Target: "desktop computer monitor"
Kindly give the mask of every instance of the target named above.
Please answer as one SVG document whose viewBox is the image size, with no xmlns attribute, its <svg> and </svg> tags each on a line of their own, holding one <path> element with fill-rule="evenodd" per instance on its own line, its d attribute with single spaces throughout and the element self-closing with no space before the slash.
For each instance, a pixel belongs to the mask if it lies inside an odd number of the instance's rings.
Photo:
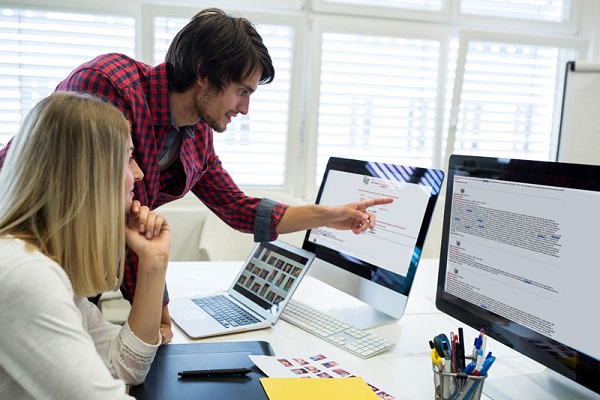
<svg viewBox="0 0 600 400">
<path fill-rule="evenodd" d="M 595 337 L 600 325 L 594 311 L 595 295 L 600 279 L 600 167 L 576 164 L 452 155 L 449 162 L 436 303 L 438 309 L 493 338 L 545 366 L 544 372 L 486 381 L 483 392 L 494 398 L 588 398 L 600 392 L 600 347 Z"/>
<path fill-rule="evenodd" d="M 378 326 L 398 320 L 403 314 L 438 196 L 444 176 L 441 170 L 331 157 L 328 162 L 315 204 L 330 205 L 340 205 L 371 198 L 390 197 L 394 199 L 393 203 L 372 207 L 368 210 L 376 215 L 376 224 L 374 229 L 358 235 L 346 230 L 337 230 L 324 227 L 308 230 L 302 246 L 316 255 L 308 274 L 360 300 L 358 307 L 338 308 L 329 311 L 331 315 L 362 329 Z"/>
</svg>

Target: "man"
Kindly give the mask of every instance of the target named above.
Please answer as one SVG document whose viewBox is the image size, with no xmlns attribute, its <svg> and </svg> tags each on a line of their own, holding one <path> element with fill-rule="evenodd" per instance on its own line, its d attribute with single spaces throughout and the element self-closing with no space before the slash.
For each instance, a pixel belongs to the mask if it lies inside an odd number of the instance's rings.
<svg viewBox="0 0 600 400">
<path fill-rule="evenodd" d="M 182 197 L 190 190 L 211 210 L 225 222 L 239 231 L 253 233 L 255 241 L 272 241 L 280 234 L 324 226 L 339 229 L 352 229 L 356 234 L 374 228 L 375 216 L 366 209 L 375 205 L 389 203 L 393 199 L 373 199 L 336 207 L 313 206 L 289 206 L 267 199 L 248 197 L 242 192 L 223 168 L 213 146 L 213 131 L 222 132 L 235 116 L 248 113 L 250 97 L 260 85 L 270 83 L 274 77 L 274 68 L 267 49 L 252 23 L 246 19 L 227 15 L 221 10 L 212 8 L 200 12 L 176 35 L 167 52 L 165 62 L 155 67 L 139 62 L 121 54 L 108 54 L 100 56 L 78 67 L 56 87 L 58 91 L 88 92 L 104 98 L 120 109 L 131 123 L 136 160 L 144 173 L 144 179 L 135 186 L 135 198 L 152 209 Z M 124 297 L 131 301 L 134 295 L 137 265 L 136 255 L 129 250 L 122 290 Z M 171 322 L 167 307 L 168 295 L 166 291 L 163 309 L 163 343 L 172 339 Z M 0 154 L 0 164 L 4 159 L 8 145 Z"/>
</svg>

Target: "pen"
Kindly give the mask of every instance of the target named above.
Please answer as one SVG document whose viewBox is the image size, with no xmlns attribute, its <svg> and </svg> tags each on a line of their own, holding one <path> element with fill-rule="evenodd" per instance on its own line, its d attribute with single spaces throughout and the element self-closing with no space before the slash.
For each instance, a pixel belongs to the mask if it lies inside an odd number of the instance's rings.
<svg viewBox="0 0 600 400">
<path fill-rule="evenodd" d="M 484 350 L 480 349 L 477 356 L 476 360 L 476 364 L 474 373 L 475 375 L 479 375 L 483 365 L 484 361 L 484 356 L 483 351 Z"/>
<path fill-rule="evenodd" d="M 480 333 L 475 340 L 472 355 L 472 359 L 475 360 L 481 347 L 482 342 L 483 338 L 483 328 L 482 330 L 481 328 Z"/>
<path fill-rule="evenodd" d="M 464 392 L 466 392 L 462 398 L 464 399 L 468 399 L 472 398 L 476 390 L 478 385 L 483 384 L 479 381 L 475 381 L 471 380 L 464 388 Z M 489 369 L 495 360 L 495 356 L 491 356 L 485 360 L 482 367 L 480 372 L 476 375 L 486 376 Z"/>
<path fill-rule="evenodd" d="M 457 337 L 452 331 L 450 335 L 451 345 L 452 364 L 452 368 L 453 372 L 457 372 Z"/>
<path fill-rule="evenodd" d="M 463 356 L 461 353 L 461 349 L 460 342 L 456 341 L 456 372 L 458 373 L 462 372 L 464 368 L 462 364 L 463 362 Z"/>
<path fill-rule="evenodd" d="M 483 363 L 483 365 L 480 372 L 480 375 L 483 376 L 487 375 L 489 369 L 494 362 L 496 358 L 493 356 L 491 356 L 487 358 L 486 359 Z"/>
<path fill-rule="evenodd" d="M 459 360 L 461 365 L 460 367 L 461 371 L 464 371 L 466 365 L 465 358 L 466 354 L 465 353 L 464 341 L 463 328 L 459 326 L 458 331 L 459 338 L 460 354 L 461 356 Z"/>
<path fill-rule="evenodd" d="M 178 374 L 181 378 L 196 377 L 226 376 L 236 376 L 245 375 L 251 372 L 252 370 L 248 368 L 229 368 L 225 369 L 214 369 L 194 370 L 179 371 Z"/>
<path fill-rule="evenodd" d="M 467 375 L 471 375 L 474 371 L 476 366 L 476 362 L 470 362 L 465 368 L 463 372 L 467 374 Z"/>
<path fill-rule="evenodd" d="M 480 349 L 482 350 L 484 354 L 486 353 L 486 349 L 487 335 L 484 335 L 482 340 Z"/>
</svg>

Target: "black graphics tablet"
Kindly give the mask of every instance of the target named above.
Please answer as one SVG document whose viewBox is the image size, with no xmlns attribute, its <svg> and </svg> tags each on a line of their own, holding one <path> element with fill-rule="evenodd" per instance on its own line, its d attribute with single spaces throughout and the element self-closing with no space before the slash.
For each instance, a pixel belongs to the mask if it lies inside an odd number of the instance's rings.
<svg viewBox="0 0 600 400">
<path fill-rule="evenodd" d="M 149 373 L 144 383 L 130 388 L 130 394 L 139 400 L 154 400 L 175 399 L 179 400 L 196 399 L 268 399 L 258 379 L 265 376 L 254 364 L 248 356 L 252 354 L 257 355 L 275 355 L 269 343 L 262 341 L 237 341 L 228 342 L 172 344 L 162 345 L 158 351 Z M 219 369 L 224 368 L 248 368 L 252 370 L 249 374 L 241 376 L 223 377 L 210 377 L 182 379 L 177 373 L 184 370 Z"/>
</svg>

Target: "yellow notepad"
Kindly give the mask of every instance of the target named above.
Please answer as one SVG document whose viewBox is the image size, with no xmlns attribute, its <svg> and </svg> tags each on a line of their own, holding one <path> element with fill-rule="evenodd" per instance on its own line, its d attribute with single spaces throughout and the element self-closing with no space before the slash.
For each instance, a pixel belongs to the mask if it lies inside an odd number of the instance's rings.
<svg viewBox="0 0 600 400">
<path fill-rule="evenodd" d="M 260 381 L 269 399 L 270 400 L 329 400 L 333 399 L 356 400 L 380 400 L 377 396 L 366 382 L 361 377 L 353 377 L 349 378 L 261 378 Z"/>
</svg>

